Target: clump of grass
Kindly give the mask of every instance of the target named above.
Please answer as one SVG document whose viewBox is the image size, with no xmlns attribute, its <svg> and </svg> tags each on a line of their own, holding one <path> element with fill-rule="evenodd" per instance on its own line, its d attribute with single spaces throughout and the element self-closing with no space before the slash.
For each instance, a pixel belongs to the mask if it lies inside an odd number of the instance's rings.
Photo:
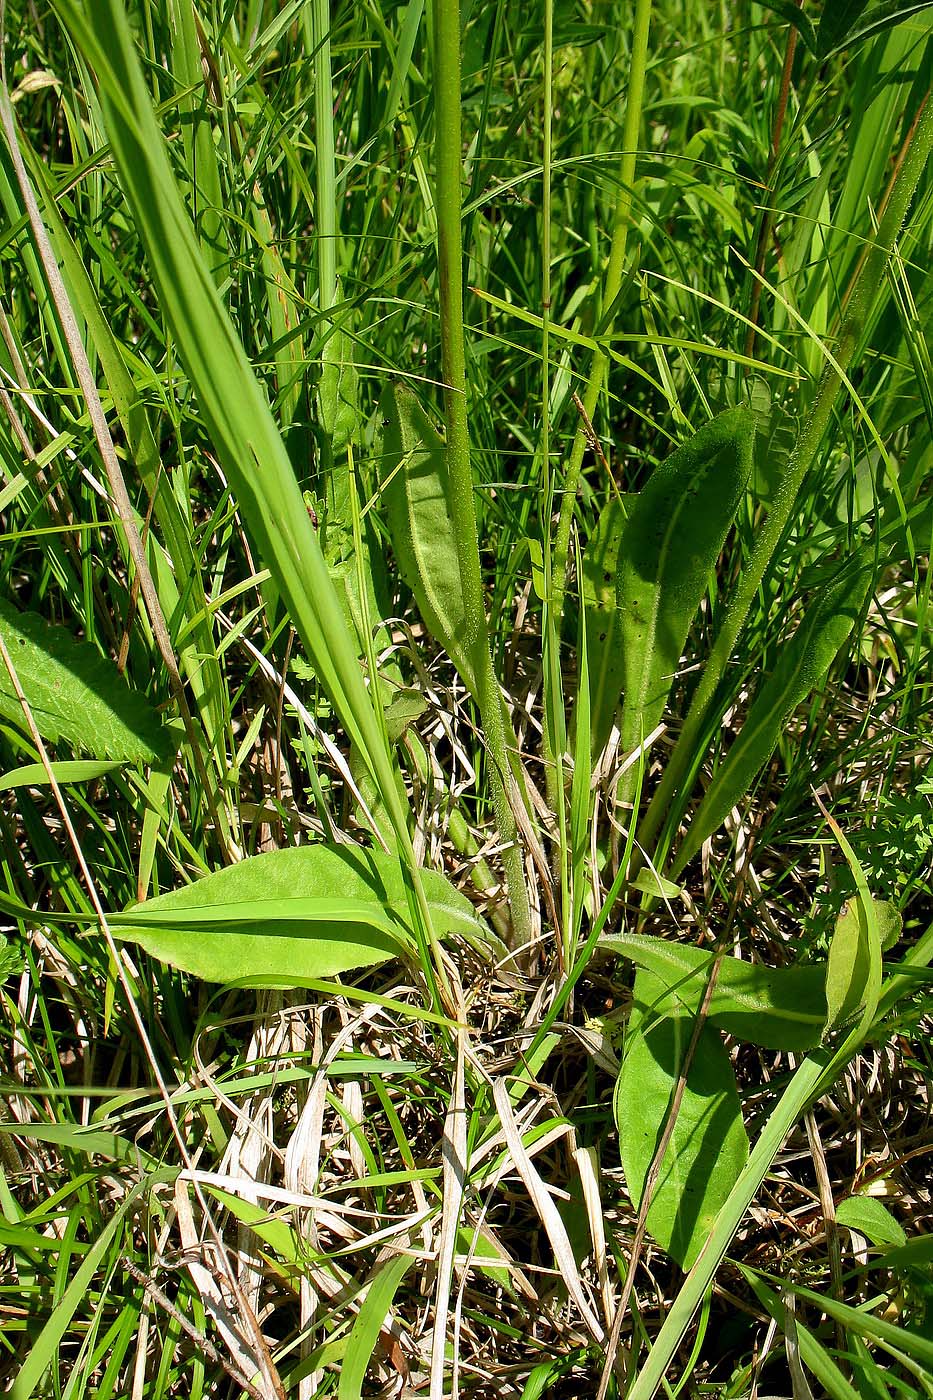
<svg viewBox="0 0 933 1400">
<path fill-rule="evenodd" d="M 927 1385 L 929 1005 L 929 486 L 930 22 L 925 11 L 676 7 L 639 0 L 630 31 L 597 6 L 330 6 L 62 3 L 40 18 L 18 3 L 6 9 L 0 382 L 4 593 L 0 609 L 5 1100 L 0 1120 L 4 1371 L 17 1395 L 487 1395 L 814 1392 L 883 1395 Z"/>
</svg>

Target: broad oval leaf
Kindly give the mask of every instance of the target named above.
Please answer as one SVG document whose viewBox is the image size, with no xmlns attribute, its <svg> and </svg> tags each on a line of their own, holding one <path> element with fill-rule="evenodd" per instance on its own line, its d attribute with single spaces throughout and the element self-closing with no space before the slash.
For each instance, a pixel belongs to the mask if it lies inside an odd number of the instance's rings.
<svg viewBox="0 0 933 1400">
<path fill-rule="evenodd" d="M 401 576 L 413 593 L 423 619 L 434 639 L 448 652 L 469 687 L 473 690 L 472 671 L 466 648 L 467 624 L 449 496 L 450 487 L 445 444 L 413 393 L 404 383 L 389 383 L 384 390 L 380 402 L 383 424 L 382 492 L 392 544 Z"/>
<path fill-rule="evenodd" d="M 836 1210 L 837 1223 L 862 1234 L 876 1247 L 886 1249 L 903 1246 L 907 1243 L 907 1236 L 903 1228 L 878 1198 L 866 1195 L 855 1195 L 847 1198 L 840 1203 Z"/>
<path fill-rule="evenodd" d="M 747 1042 L 773 1049 L 806 1050 L 819 1044 L 826 1022 L 825 964 L 772 969 L 726 955 L 721 962 L 708 1013 L 708 1022 Z M 713 952 L 650 936 L 625 933 L 601 937 L 598 947 L 618 954 L 654 975 L 666 991 L 668 1009 L 695 1012 L 702 999 L 715 956 Z"/>
<path fill-rule="evenodd" d="M 716 831 L 773 753 L 788 716 L 821 681 L 852 630 L 861 611 L 873 574 L 872 560 L 865 558 L 810 608 L 789 642 L 784 646 L 774 671 L 761 685 L 738 736 L 712 780 L 692 820 L 685 841 L 672 866 L 670 876 L 675 879 L 706 839 Z"/>
<path fill-rule="evenodd" d="M 129 688 L 116 666 L 89 643 L 75 640 L 65 628 L 51 624 L 33 612 L 21 612 L 6 600 L 0 600 L 0 633 L 11 656 L 21 686 L 41 737 L 53 743 L 64 738 L 72 747 L 105 762 L 163 764 L 171 758 L 175 747 L 155 708 L 144 697 Z M 0 712 L 22 729 L 25 717 L 5 666 L 0 665 Z"/>
<path fill-rule="evenodd" d="M 116 936 L 134 942 L 159 959 L 207 981 L 262 986 L 302 986 L 321 978 L 380 963 L 412 949 L 405 890 L 398 860 L 384 853 L 352 847 L 317 844 L 258 855 L 124 912 L 108 916 Z M 422 877 L 436 932 L 474 934 L 486 931 L 468 901 L 438 872 L 424 870 Z"/>
<path fill-rule="evenodd" d="M 692 1266 L 748 1159 L 749 1146 L 732 1066 L 718 1033 L 708 1023 L 702 1029 L 687 1076 L 683 1096 L 655 1186 L 646 1222 L 654 1239 L 686 1270 Z M 636 976 L 633 1008 L 626 1036 L 624 1059 L 613 1100 L 623 1169 L 633 1203 L 639 1208 L 647 1176 L 666 1124 L 672 1099 L 693 1032 L 693 1017 L 658 1015 L 654 1004 L 666 996 L 664 985 L 650 973 L 640 969 Z"/>
<path fill-rule="evenodd" d="M 889 901 L 872 898 L 875 929 L 871 930 L 862 899 L 856 895 L 845 902 L 838 916 L 829 951 L 826 981 L 827 1017 L 826 1033 L 853 1018 L 865 1005 L 872 969 L 871 941 L 874 936 L 878 941 L 878 956 L 897 942 L 902 930 L 902 918 L 895 904 Z"/>
<path fill-rule="evenodd" d="M 625 695 L 621 727 L 623 746 L 632 751 L 661 719 L 688 632 L 743 494 L 751 471 L 755 430 L 753 413 L 745 408 L 733 408 L 707 423 L 658 468 L 632 504 L 619 547 L 617 590 L 621 619 Z"/>
</svg>

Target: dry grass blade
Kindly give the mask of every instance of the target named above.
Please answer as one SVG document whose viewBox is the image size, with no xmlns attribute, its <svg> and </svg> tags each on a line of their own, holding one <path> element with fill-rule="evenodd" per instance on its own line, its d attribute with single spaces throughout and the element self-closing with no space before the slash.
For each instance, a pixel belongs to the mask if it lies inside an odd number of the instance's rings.
<svg viewBox="0 0 933 1400">
<path fill-rule="evenodd" d="M 430 1400 L 443 1400 L 447 1325 L 450 1296 L 462 1201 L 468 1176 L 467 1145 L 467 1119 L 465 1093 L 465 1030 L 460 1028 L 457 1038 L 457 1058 L 449 1106 L 444 1128 L 442 1185 L 443 1189 L 443 1207 L 438 1252 L 430 1379 Z M 457 1351 L 455 1338 L 454 1351 L 454 1370 L 450 1395 L 457 1396 Z"/>
<path fill-rule="evenodd" d="M 175 1322 L 207 1359 L 218 1365 L 255 1400 L 264 1400 L 264 1393 L 234 1367 L 228 1358 L 218 1351 L 204 1334 L 194 1327 L 158 1285 L 128 1257 L 124 1256 L 123 1265 L 131 1276 L 145 1289 L 147 1293 Z M 145 1354 L 144 1338 L 141 1353 Z"/>
<path fill-rule="evenodd" d="M 545 1184 L 534 1166 L 521 1138 L 513 1111 L 506 1079 L 498 1078 L 493 1087 L 494 1100 L 507 1145 L 515 1166 L 531 1198 L 547 1234 L 561 1277 L 587 1328 L 597 1343 L 603 1343 L 605 1334 L 587 1299 L 565 1226 Z"/>
<path fill-rule="evenodd" d="M 240 1335 L 235 1318 L 226 1301 L 217 1275 L 202 1262 L 203 1244 L 196 1228 L 189 1198 L 187 1181 L 179 1177 L 175 1184 L 174 1203 L 186 1265 L 206 1310 L 222 1336 L 237 1369 L 249 1377 L 260 1376 L 259 1390 L 265 1400 L 285 1400 L 285 1394 L 269 1357 L 257 1357 Z M 241 1293 L 237 1300 L 238 1312 L 252 1319 L 254 1335 L 260 1336 L 259 1326 Z"/>
<path fill-rule="evenodd" d="M 596 1148 L 575 1148 L 573 1155 L 579 1173 L 593 1249 L 593 1258 L 599 1282 L 603 1311 L 607 1326 L 611 1327 L 614 1314 L 613 1290 L 609 1274 L 604 1211 L 599 1188 L 599 1160 Z"/>
<path fill-rule="evenodd" d="M 275 1085 L 270 1085 L 249 1096 L 240 1108 L 235 1105 L 236 1125 L 220 1163 L 220 1171 L 228 1173 L 234 1180 L 233 1191 L 239 1189 L 245 1200 L 251 1199 L 249 1188 L 254 1182 L 267 1181 L 276 1158 L 280 1155 L 273 1140 L 274 1100 Z M 275 991 L 266 991 L 260 994 L 257 1010 L 257 1023 L 250 1041 L 249 1060 L 254 1063 L 273 1062 L 286 1050 L 289 1037 L 287 1022 L 275 1013 L 281 1009 L 282 993 Z M 242 1222 L 238 1228 L 238 1251 L 240 1284 L 253 1313 L 259 1310 L 263 1273 L 261 1262 L 256 1252 L 252 1232 Z"/>
<path fill-rule="evenodd" d="M 793 1389 L 793 1400 L 815 1400 L 807 1379 L 801 1360 L 799 1343 L 795 1317 L 795 1297 L 789 1292 L 784 1295 L 784 1317 L 785 1351 Z"/>
</svg>

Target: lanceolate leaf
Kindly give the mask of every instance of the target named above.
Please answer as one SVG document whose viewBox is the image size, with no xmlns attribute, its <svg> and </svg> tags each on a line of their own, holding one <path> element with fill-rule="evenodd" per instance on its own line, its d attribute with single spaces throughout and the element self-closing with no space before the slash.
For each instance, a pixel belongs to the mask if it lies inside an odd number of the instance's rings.
<svg viewBox="0 0 933 1400">
<path fill-rule="evenodd" d="M 135 51 L 132 31 L 120 0 L 93 0 L 85 7 L 63 0 L 59 12 L 94 71 L 111 152 L 130 208 L 144 245 L 160 306 L 196 393 L 206 425 L 251 536 L 287 606 L 292 621 L 318 677 L 333 702 L 351 742 L 357 746 L 381 792 L 403 851 L 410 850 L 405 814 L 380 728 L 358 664 L 356 641 L 342 615 L 340 603 L 301 496 L 295 473 L 270 411 L 266 393 L 255 376 L 193 234 L 190 218 L 182 203 Z"/>
<path fill-rule="evenodd" d="M 401 576 L 414 595 L 421 615 L 433 638 L 448 652 L 467 684 L 473 689 L 472 668 L 465 646 L 466 624 L 461 578 L 449 500 L 449 483 L 445 444 L 410 389 L 402 383 L 390 383 L 382 394 L 380 406 L 383 420 L 383 491 L 392 543 Z"/>
<path fill-rule="evenodd" d="M 731 1063 L 717 1032 L 707 1024 L 701 1031 L 670 1140 L 658 1175 L 647 1217 L 648 1228 L 657 1242 L 686 1270 L 690 1268 L 747 1161 L 749 1147 Z M 648 1172 L 669 1115 L 672 1098 L 692 1035 L 693 1018 L 686 1015 L 658 1017 L 655 1002 L 664 1000 L 664 987 L 652 974 L 641 969 L 636 975 L 633 1009 L 626 1037 L 625 1055 L 614 1099 L 622 1163 L 633 1204 L 640 1206 Z"/>
<path fill-rule="evenodd" d="M 161 960 L 208 981 L 299 987 L 320 978 L 383 962 L 412 948 L 407 901 L 398 862 L 381 852 L 318 844 L 258 855 L 124 912 L 107 916 L 116 936 L 136 943 Z M 438 872 L 423 871 L 424 887 L 437 933 L 458 931 L 476 935 L 487 932 L 467 900 Z"/>
<path fill-rule="evenodd" d="M 862 899 L 857 896 L 846 901 L 838 917 L 830 946 L 826 982 L 826 994 L 828 1011 L 827 1032 L 851 1019 L 864 1006 L 871 972 L 871 940 L 873 936 Z M 873 899 L 875 934 L 880 945 L 878 956 L 898 941 L 902 927 L 902 918 L 895 905 L 885 900 Z"/>
<path fill-rule="evenodd" d="M 76 641 L 63 627 L 52 625 L 36 614 L 21 612 L 4 600 L 0 600 L 0 630 L 41 737 L 52 743 L 64 738 L 73 748 L 103 761 L 156 764 L 166 762 L 174 747 L 156 711 L 144 697 L 130 689 L 114 664 L 89 643 Z M 0 712 L 21 728 L 25 725 L 24 714 L 5 666 L 0 665 Z"/>
<path fill-rule="evenodd" d="M 632 505 L 620 545 L 617 588 L 621 619 L 625 694 L 621 729 L 623 745 L 631 751 L 660 721 L 690 627 L 746 487 L 753 459 L 754 419 L 750 410 L 736 407 L 709 422 L 674 452 L 656 471 Z"/>
<path fill-rule="evenodd" d="M 691 823 L 685 842 L 670 871 L 673 880 L 709 836 L 716 830 L 773 753 L 788 716 L 822 680 L 828 668 L 847 639 L 859 615 L 872 578 L 872 562 L 867 559 L 834 586 L 810 608 L 790 642 L 783 649 L 775 670 L 760 688 L 739 735 L 711 783 Z"/>
<path fill-rule="evenodd" d="M 768 1048 L 800 1051 L 818 1045 L 826 1022 L 825 963 L 789 968 L 767 968 L 727 955 L 722 958 L 708 1014 L 708 1021 L 739 1039 Z M 695 1012 L 701 1002 L 715 956 L 712 952 L 654 937 L 627 933 L 602 936 L 599 947 L 622 956 L 653 975 L 665 990 L 667 1011 Z"/>
<path fill-rule="evenodd" d="M 323 349 L 319 396 L 321 422 L 331 441 L 331 450 L 334 460 L 345 454 L 347 445 L 357 430 L 361 417 L 358 404 L 358 374 L 354 361 L 352 340 L 341 326 L 331 334 Z"/>
</svg>

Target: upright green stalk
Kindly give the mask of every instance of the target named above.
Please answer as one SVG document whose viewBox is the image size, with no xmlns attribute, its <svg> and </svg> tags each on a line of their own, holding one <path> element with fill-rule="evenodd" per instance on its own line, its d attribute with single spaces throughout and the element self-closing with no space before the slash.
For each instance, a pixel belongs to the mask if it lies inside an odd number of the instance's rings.
<svg viewBox="0 0 933 1400">
<path fill-rule="evenodd" d="M 610 336 L 615 314 L 615 303 L 621 289 L 632 204 L 637 151 L 641 124 L 651 8 L 651 0 L 636 0 L 623 133 L 623 151 L 619 174 L 620 186 L 615 208 L 613 234 L 602 299 L 602 318 L 598 329 L 603 336 Z M 587 417 L 578 420 L 566 474 L 554 550 L 552 607 L 558 627 L 563 607 L 571 525 L 587 439 L 586 421 L 594 422 L 599 394 L 605 379 L 609 357 L 598 347 L 594 352 L 583 401 Z"/>
<path fill-rule="evenodd" d="M 627 96 L 623 129 L 623 151 L 619 174 L 620 185 L 614 213 L 613 236 L 601 303 L 600 333 L 610 335 L 615 315 L 615 304 L 621 289 L 632 204 L 637 150 L 641 124 L 651 7 L 651 0 L 636 0 Z M 601 348 L 595 348 L 583 400 L 585 414 L 579 416 L 567 466 L 550 571 L 548 617 L 555 634 L 559 639 L 564 604 L 571 527 L 587 441 L 587 424 L 594 421 L 598 399 L 606 377 L 608 358 Z M 564 801 L 560 754 L 545 752 L 547 797 L 552 811 L 562 814 Z M 551 692 L 546 687 L 543 696 L 545 711 L 544 741 L 549 751 L 554 730 L 554 717 L 548 712 L 553 699 Z"/>
<path fill-rule="evenodd" d="M 520 946 L 531 938 L 531 920 L 516 821 L 509 799 L 510 765 L 508 740 L 499 690 L 492 663 L 481 576 L 468 431 L 463 316 L 461 208 L 462 157 L 461 152 L 460 21 L 458 0 L 434 0 L 436 151 L 436 182 L 437 250 L 440 285 L 440 312 L 447 454 L 451 506 L 466 623 L 464 642 L 472 661 L 477 687 L 477 700 L 490 758 L 493 799 L 502 840 L 507 843 L 503 859 L 516 941 Z"/>
<path fill-rule="evenodd" d="M 329 312 L 336 301 L 337 233 L 337 207 L 334 159 L 333 94 L 331 59 L 329 0 L 312 0 L 310 15 L 310 30 L 315 74 L 314 91 L 316 147 L 316 213 L 318 252 L 319 310 Z"/>
<path fill-rule="evenodd" d="M 542 332 L 541 437 L 541 457 L 548 507 L 548 513 L 544 525 L 546 531 L 550 529 L 550 513 L 553 496 L 553 486 L 550 469 L 550 397 L 549 348 L 551 297 L 551 222 L 550 218 L 552 177 L 551 171 L 552 145 L 553 0 L 545 0 L 544 33 L 542 188 L 541 238 L 542 244 Z"/>
<path fill-rule="evenodd" d="M 569 962 L 568 941 L 572 918 L 568 855 L 566 803 L 561 799 L 564 792 L 564 754 L 566 747 L 565 706 L 560 658 L 560 627 L 550 602 L 553 595 L 551 545 L 551 523 L 553 511 L 554 483 L 550 460 L 550 391 L 551 227 L 553 75 L 553 0 L 545 0 L 543 59 L 543 112 L 541 240 L 542 244 L 542 327 L 541 358 L 542 364 L 540 460 L 545 484 L 543 534 L 545 545 L 543 561 L 545 602 L 542 617 L 544 671 L 543 700 L 546 723 L 544 742 L 546 765 L 546 786 L 551 812 L 557 817 L 558 841 L 553 864 L 560 891 L 564 966 Z"/>
<path fill-rule="evenodd" d="M 802 483 L 812 465 L 827 429 L 841 385 L 847 382 L 874 299 L 885 278 L 886 267 L 933 145 L 933 104 L 928 95 L 889 197 L 879 228 L 855 280 L 840 329 L 836 356 L 827 363 L 812 405 L 776 491 L 773 505 L 757 538 L 747 567 L 743 570 L 721 630 L 713 646 L 679 738 L 638 834 L 639 847 L 649 852 L 673 795 L 681 788 L 690 767 L 697 757 L 697 745 L 707 719 L 709 708 L 755 596 L 789 520 Z"/>
<path fill-rule="evenodd" d="M 551 297 L 551 225 L 550 214 L 552 181 L 551 162 L 552 158 L 553 72 L 553 0 L 545 0 L 544 33 L 542 188 L 541 238 L 542 244 L 542 317 L 541 452 L 542 469 L 545 482 L 548 513 L 544 523 L 546 532 L 550 529 L 550 516 L 553 488 L 550 467 L 550 395 L 549 348 Z"/>
</svg>

